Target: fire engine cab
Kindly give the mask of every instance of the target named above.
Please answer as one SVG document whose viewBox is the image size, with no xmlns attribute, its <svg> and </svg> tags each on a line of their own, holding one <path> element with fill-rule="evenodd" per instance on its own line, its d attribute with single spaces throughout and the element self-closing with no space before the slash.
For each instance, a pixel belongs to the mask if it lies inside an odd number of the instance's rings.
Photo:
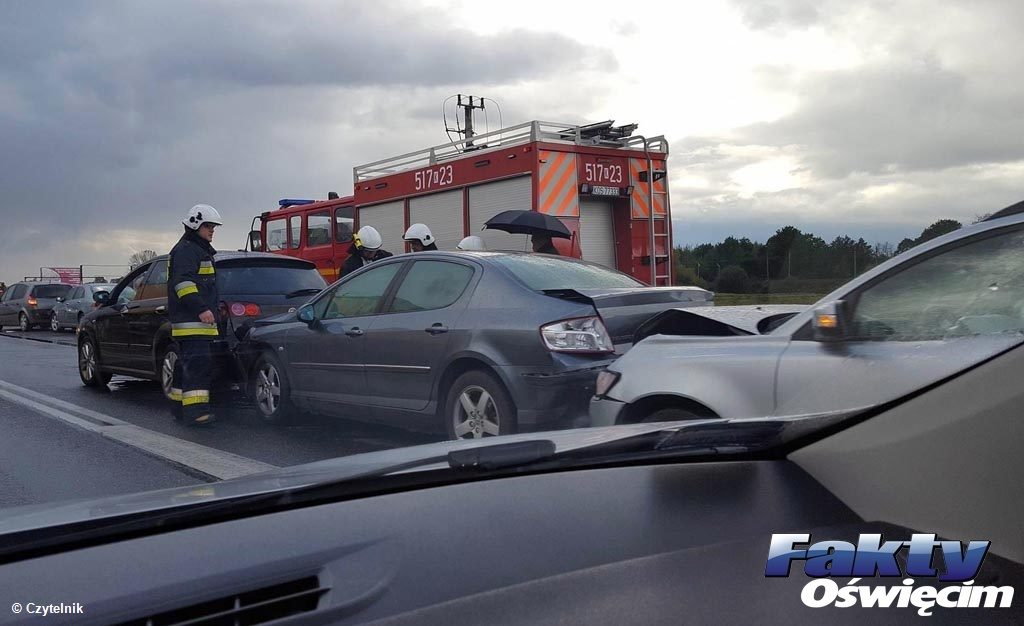
<svg viewBox="0 0 1024 626">
<path fill-rule="evenodd" d="M 440 250 L 453 250 L 465 235 L 480 235 L 489 250 L 530 250 L 528 237 L 482 228 L 487 220 L 503 211 L 522 208 L 557 216 L 572 233 L 572 240 L 553 240 L 560 253 L 613 267 L 651 285 L 672 285 L 670 207 L 667 180 L 668 142 L 662 137 L 647 138 L 633 134 L 637 125 L 616 126 L 610 121 L 585 126 L 535 121 L 355 167 L 353 171 L 353 196 L 341 198 L 334 194 L 326 201 L 281 199 L 280 208 L 259 215 L 260 229 L 251 233 L 254 248 L 313 260 L 329 282 L 336 278 L 349 252 L 353 234 L 361 225 L 373 225 L 383 236 L 383 248 L 396 254 L 408 251 L 402 235 L 411 224 L 424 223 L 432 230 Z"/>
</svg>

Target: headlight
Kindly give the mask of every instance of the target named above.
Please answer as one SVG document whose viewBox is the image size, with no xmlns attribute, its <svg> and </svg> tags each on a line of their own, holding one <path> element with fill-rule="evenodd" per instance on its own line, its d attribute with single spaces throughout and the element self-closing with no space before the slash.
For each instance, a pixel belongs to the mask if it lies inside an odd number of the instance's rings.
<svg viewBox="0 0 1024 626">
<path fill-rule="evenodd" d="M 566 320 L 546 325 L 541 328 L 541 334 L 544 342 L 549 350 L 561 352 L 573 352 L 606 353 L 615 352 L 610 336 L 598 316 Z"/>
<path fill-rule="evenodd" d="M 618 372 L 608 370 L 604 370 L 599 373 L 596 381 L 595 394 L 598 397 L 604 397 L 617 382 L 622 375 Z"/>
</svg>

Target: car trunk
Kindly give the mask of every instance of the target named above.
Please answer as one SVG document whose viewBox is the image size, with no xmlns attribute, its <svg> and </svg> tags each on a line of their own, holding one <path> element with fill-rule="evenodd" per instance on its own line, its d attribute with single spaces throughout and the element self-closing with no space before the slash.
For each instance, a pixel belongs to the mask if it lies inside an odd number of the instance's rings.
<svg viewBox="0 0 1024 626">
<path fill-rule="evenodd" d="M 225 325 L 225 335 L 231 343 L 244 334 L 245 330 L 257 320 L 288 312 L 298 308 L 327 285 L 313 264 L 304 261 L 288 259 L 261 259 L 232 259 L 217 263 L 218 287 L 222 304 L 221 310 Z"/>
<path fill-rule="evenodd" d="M 48 285 L 36 287 L 33 291 L 33 294 L 26 299 L 33 299 L 37 302 L 33 308 L 39 312 L 51 311 L 58 303 L 56 298 L 61 297 L 66 297 L 71 290 L 70 286 L 58 285 Z"/>
<path fill-rule="evenodd" d="M 611 337 L 617 353 L 624 353 L 632 344 L 634 332 L 647 320 L 665 310 L 683 308 L 713 306 L 713 293 L 699 288 L 691 287 L 637 287 L 631 288 L 578 289 L 544 290 L 546 295 L 574 302 L 588 303 L 596 309 Z"/>
</svg>

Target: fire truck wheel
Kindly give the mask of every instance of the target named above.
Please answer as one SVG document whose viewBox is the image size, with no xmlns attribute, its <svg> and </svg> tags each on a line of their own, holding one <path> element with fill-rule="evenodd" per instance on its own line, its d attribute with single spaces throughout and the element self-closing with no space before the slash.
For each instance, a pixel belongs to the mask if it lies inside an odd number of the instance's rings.
<svg viewBox="0 0 1024 626">
<path fill-rule="evenodd" d="M 290 384 L 279 360 L 272 353 L 266 352 L 259 357 L 250 377 L 250 397 L 257 410 L 258 414 L 264 423 L 273 424 L 283 424 L 291 418 L 295 410 L 290 399 Z"/>
<path fill-rule="evenodd" d="M 516 432 L 516 407 L 503 385 L 492 374 L 479 370 L 472 370 L 459 376 L 449 388 L 443 414 L 447 432 L 450 439 L 473 439 L 485 437 L 510 434 Z"/>
</svg>

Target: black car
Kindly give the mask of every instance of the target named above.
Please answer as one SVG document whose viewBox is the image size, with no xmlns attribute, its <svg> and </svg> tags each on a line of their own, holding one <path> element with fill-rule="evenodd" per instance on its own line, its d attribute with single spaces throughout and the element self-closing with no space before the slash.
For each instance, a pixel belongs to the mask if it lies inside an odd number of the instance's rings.
<svg viewBox="0 0 1024 626">
<path fill-rule="evenodd" d="M 165 394 L 170 397 L 171 380 L 177 357 L 177 345 L 171 340 L 170 323 L 166 315 L 167 295 L 167 256 L 160 256 L 137 268 L 118 283 L 112 292 L 97 292 L 94 297 L 101 307 L 83 317 L 78 337 L 78 357 L 80 377 L 85 385 L 95 387 L 107 385 L 113 373 L 161 381 Z M 231 376 L 236 370 L 229 351 L 237 342 L 237 335 L 256 319 L 286 312 L 297 307 L 327 285 L 313 263 L 279 255 L 251 252 L 220 252 L 214 258 L 220 297 L 221 339 L 215 342 L 218 377 Z"/>
<path fill-rule="evenodd" d="M 712 293 L 693 287 L 649 287 L 629 276 L 596 264 L 563 257 L 507 252 L 456 253 L 424 252 L 377 261 L 346 277 L 293 314 L 257 323 L 239 352 L 249 373 L 251 394 L 262 416 L 270 422 L 287 417 L 293 407 L 383 421 L 418 430 L 443 430 L 452 438 L 475 438 L 561 424 L 580 425 L 587 420 L 586 409 L 598 372 L 631 344 L 632 334 L 643 321 L 666 308 L 712 305 Z"/>
<path fill-rule="evenodd" d="M 58 299 L 66 296 L 72 288 L 71 284 L 57 283 L 43 283 L 21 282 L 10 286 L 0 300 L 0 328 L 7 326 L 16 326 L 25 332 L 41 326 L 49 326 L 54 306 L 58 303 Z"/>
</svg>

